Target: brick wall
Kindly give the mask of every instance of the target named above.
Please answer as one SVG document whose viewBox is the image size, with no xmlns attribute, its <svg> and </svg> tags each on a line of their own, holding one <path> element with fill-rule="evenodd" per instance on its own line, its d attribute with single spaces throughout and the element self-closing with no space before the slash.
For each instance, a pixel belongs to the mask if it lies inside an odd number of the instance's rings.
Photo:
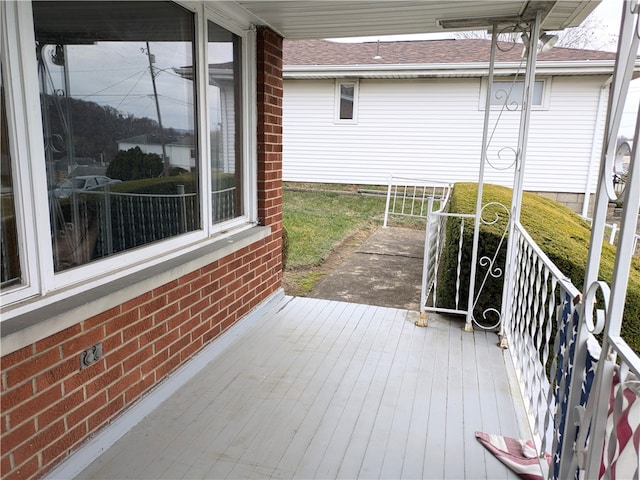
<svg viewBox="0 0 640 480">
<path fill-rule="evenodd" d="M 272 227 L 272 235 L 264 240 L 105 312 L 99 314 L 63 331 L 1 358 L 1 455 L 0 472 L 4 480 L 42 476 L 86 440 L 134 403 L 146 392 L 281 286 L 282 186 L 281 182 L 282 40 L 270 30 L 261 29 L 258 38 L 258 181 L 259 215 L 262 223 Z M 80 352 L 98 342 L 103 343 L 103 357 L 91 366 L 80 369 Z"/>
</svg>

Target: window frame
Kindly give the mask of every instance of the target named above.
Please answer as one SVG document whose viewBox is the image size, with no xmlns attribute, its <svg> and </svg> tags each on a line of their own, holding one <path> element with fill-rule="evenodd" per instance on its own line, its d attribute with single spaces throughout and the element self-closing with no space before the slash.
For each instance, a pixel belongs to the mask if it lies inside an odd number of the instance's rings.
<svg viewBox="0 0 640 480">
<path fill-rule="evenodd" d="M 358 122 L 359 87 L 359 79 L 338 79 L 335 83 L 335 101 L 334 122 L 337 124 L 357 124 Z M 341 91 L 342 85 L 354 85 L 353 104 L 353 114 L 351 119 L 343 119 L 340 117 L 341 107 Z"/>
<path fill-rule="evenodd" d="M 546 76 L 544 77 L 536 77 L 534 80 L 534 84 L 540 82 L 542 83 L 542 104 L 535 104 L 531 106 L 531 110 L 549 110 L 549 104 L 552 79 L 551 77 Z M 485 105 L 486 97 L 489 91 L 488 86 L 488 77 L 482 77 L 478 106 L 478 110 L 483 111 L 485 110 Z M 499 77 L 494 77 L 494 82 L 513 82 L 513 76 L 501 76 Z M 491 110 L 499 110 L 503 108 L 503 104 L 491 104 Z M 510 111 L 522 111 L 522 104 L 520 103 L 517 108 L 509 108 Z M 516 83 L 524 83 L 524 78 L 520 79 L 516 79 Z"/>
<path fill-rule="evenodd" d="M 194 62 L 196 66 L 195 113 L 197 142 L 200 155 L 197 159 L 199 170 L 201 228 L 197 230 L 146 245 L 58 273 L 54 272 L 45 164 L 32 6 L 31 2 L 3 2 L 0 6 L 0 29 L 3 33 L 0 44 L 0 60 L 3 65 L 10 153 L 12 163 L 20 258 L 23 284 L 8 288 L 0 294 L 3 310 L 3 319 L 14 317 L 13 310 L 22 310 L 18 303 L 28 300 L 37 308 L 38 298 L 48 295 L 67 297 L 119 279 L 134 272 L 163 263 L 167 260 L 216 242 L 222 237 L 237 233 L 257 225 L 257 178 L 256 51 L 255 28 L 245 19 L 234 22 L 216 12 L 216 6 L 201 2 L 173 1 L 176 5 L 193 13 L 195 30 Z M 244 212 L 242 216 L 212 225 L 212 213 L 207 87 L 208 78 L 207 57 L 207 23 L 210 20 L 240 36 L 242 40 L 242 104 L 240 112 L 243 124 L 242 183 Z"/>
</svg>

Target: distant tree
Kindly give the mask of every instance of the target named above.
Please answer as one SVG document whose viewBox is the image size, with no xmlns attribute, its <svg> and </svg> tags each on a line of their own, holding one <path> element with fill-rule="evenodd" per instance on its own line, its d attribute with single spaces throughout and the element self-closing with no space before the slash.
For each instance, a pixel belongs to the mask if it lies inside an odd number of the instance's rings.
<svg viewBox="0 0 640 480">
<path fill-rule="evenodd" d="M 615 47 L 617 38 L 615 34 L 611 34 L 603 33 L 602 21 L 595 12 L 584 20 L 580 26 L 566 29 L 561 31 L 552 31 L 548 33 L 559 35 L 556 46 L 567 48 L 599 50 L 615 50 Z M 463 31 L 455 33 L 456 38 L 469 39 L 490 39 L 491 35 L 485 30 L 476 30 L 472 31 Z M 517 42 L 522 43 L 521 34 L 516 32 L 509 32 L 508 30 L 500 35 L 500 40 L 510 42 Z"/>
<path fill-rule="evenodd" d="M 151 153 L 145 154 L 138 146 L 125 151 L 121 149 L 109 164 L 106 171 L 107 176 L 124 181 L 158 177 L 162 175 L 163 171 L 163 163 L 161 157 L 157 154 Z"/>
</svg>

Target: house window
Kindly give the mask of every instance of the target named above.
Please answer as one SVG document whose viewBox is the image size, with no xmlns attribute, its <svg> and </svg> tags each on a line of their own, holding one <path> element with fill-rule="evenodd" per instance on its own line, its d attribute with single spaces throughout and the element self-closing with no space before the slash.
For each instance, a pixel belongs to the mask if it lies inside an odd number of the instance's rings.
<svg viewBox="0 0 640 480">
<path fill-rule="evenodd" d="M 34 20 L 43 126 L 54 270 L 57 272 L 200 228 L 197 171 L 189 171 L 189 166 L 171 162 L 169 147 L 186 135 L 193 136 L 195 123 L 194 82 L 175 74 L 172 66 L 193 64 L 195 38 L 193 14 L 174 4 L 165 2 L 46 2 L 33 3 Z M 135 145 L 125 150 L 117 150 L 118 142 L 125 138 Z"/>
<path fill-rule="evenodd" d="M 243 214 L 242 167 L 242 128 L 241 115 L 242 101 L 241 40 L 239 36 L 210 21 L 208 21 L 208 42 L 209 100 L 212 182 L 212 222 L 216 224 L 234 218 Z"/>
<path fill-rule="evenodd" d="M 490 105 L 498 107 L 502 107 L 503 105 L 512 110 L 522 108 L 524 92 L 524 81 L 520 80 L 502 80 L 500 81 L 494 81 L 492 85 L 490 97 Z M 536 107 L 540 108 L 545 106 L 545 80 L 535 80 L 533 88 L 533 96 L 532 107 Z"/>
<path fill-rule="evenodd" d="M 0 49 L 4 77 L 1 120 L 2 242 L 2 301 L 5 306 L 45 293 L 59 293 L 62 297 L 74 295 L 95 281 L 101 284 L 113 282 L 141 268 L 163 263 L 169 257 L 215 244 L 221 232 L 230 233 L 255 226 L 257 211 L 255 114 L 255 32 L 245 19 L 217 15 L 216 4 L 202 2 L 198 8 L 171 1 L 55 1 L 10 2 L 0 18 L 3 39 Z"/>
<path fill-rule="evenodd" d="M 0 229 L 1 281 L 0 285 L 3 290 L 21 284 L 20 254 L 19 254 L 14 191 L 12 173 L 11 155 L 9 147 L 6 108 L 4 83 L 2 70 L 0 70 L 0 143 L 1 150 L 0 165 L 0 194 L 1 222 Z"/>
<path fill-rule="evenodd" d="M 338 82 L 336 85 L 336 119 L 340 122 L 354 123 L 356 120 L 358 86 L 358 82 Z"/>
</svg>

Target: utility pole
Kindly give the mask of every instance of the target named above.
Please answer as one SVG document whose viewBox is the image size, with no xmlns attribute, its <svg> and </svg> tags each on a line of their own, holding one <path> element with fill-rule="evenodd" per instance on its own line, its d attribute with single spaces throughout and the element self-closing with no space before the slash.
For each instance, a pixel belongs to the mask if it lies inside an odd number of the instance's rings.
<svg viewBox="0 0 640 480">
<path fill-rule="evenodd" d="M 169 160 L 166 154 L 166 149 L 162 122 L 158 96 L 153 65 L 155 61 L 155 56 L 151 54 L 150 49 L 149 42 L 146 42 L 146 54 L 148 58 L 151 77 L 152 81 L 154 97 L 156 106 L 157 115 L 160 131 L 160 139 L 162 151 L 163 163 L 163 175 L 168 177 L 169 171 Z"/>
</svg>

